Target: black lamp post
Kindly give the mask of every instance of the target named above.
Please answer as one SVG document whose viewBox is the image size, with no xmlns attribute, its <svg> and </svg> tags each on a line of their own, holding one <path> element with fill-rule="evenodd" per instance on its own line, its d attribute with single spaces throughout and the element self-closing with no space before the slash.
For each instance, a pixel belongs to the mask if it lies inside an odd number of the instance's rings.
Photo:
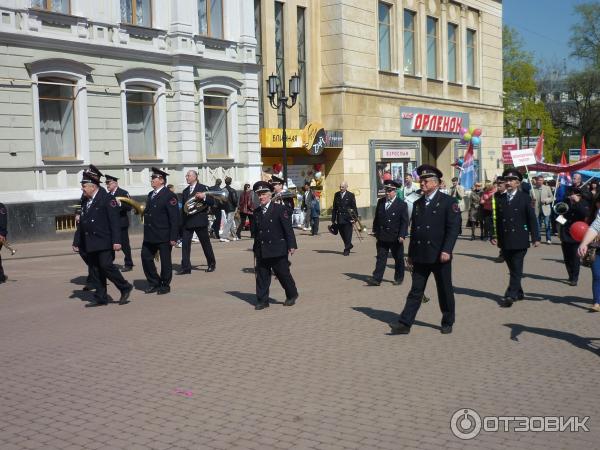
<svg viewBox="0 0 600 450">
<path fill-rule="evenodd" d="M 287 145 L 286 122 L 286 108 L 291 109 L 296 103 L 298 95 L 300 91 L 300 77 L 296 74 L 292 75 L 289 81 L 289 91 L 291 100 L 291 104 L 288 104 L 288 98 L 285 93 L 285 87 L 276 75 L 272 74 L 267 80 L 268 92 L 268 96 L 271 107 L 277 110 L 281 109 L 283 119 L 282 122 L 282 143 L 283 147 L 282 151 L 283 163 L 283 177 L 285 186 L 287 186 L 288 177 L 287 176 Z"/>
<path fill-rule="evenodd" d="M 526 117 L 525 122 L 525 129 L 527 132 L 527 148 L 530 148 L 530 140 L 532 125 L 532 120 Z M 522 122 L 520 118 L 519 118 L 516 123 L 520 140 L 521 136 Z M 538 134 L 541 129 L 541 120 L 538 118 L 535 123 L 536 123 L 536 129 L 538 130 Z"/>
</svg>

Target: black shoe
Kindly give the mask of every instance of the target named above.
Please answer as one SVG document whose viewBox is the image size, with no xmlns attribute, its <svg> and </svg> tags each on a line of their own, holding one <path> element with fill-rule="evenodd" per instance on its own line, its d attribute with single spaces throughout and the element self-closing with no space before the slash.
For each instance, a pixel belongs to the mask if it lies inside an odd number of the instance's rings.
<svg viewBox="0 0 600 450">
<path fill-rule="evenodd" d="M 144 290 L 145 295 L 146 294 L 149 294 L 158 292 L 159 288 L 158 286 L 151 286 Z"/>
<path fill-rule="evenodd" d="M 0 275 L 0 284 L 5 283 L 7 281 L 8 277 L 6 275 L 2 275 L 1 277 Z"/>
<path fill-rule="evenodd" d="M 396 279 L 391 283 L 396 286 L 397 286 L 402 284 L 404 280 L 402 279 Z"/>
<path fill-rule="evenodd" d="M 119 301 L 119 305 L 124 305 L 130 302 L 129 301 L 128 299 L 133 289 L 133 285 L 130 284 L 129 287 L 121 291 L 121 295 Z"/>
<path fill-rule="evenodd" d="M 206 270 L 206 272 L 214 272 L 216 268 L 216 265 L 214 264 L 209 264 Z"/>
<path fill-rule="evenodd" d="M 133 266 L 124 266 L 121 270 L 121 272 L 129 272 L 133 270 Z"/>
<path fill-rule="evenodd" d="M 577 280 L 569 280 L 568 283 L 571 286 L 577 286 L 578 282 Z"/>
<path fill-rule="evenodd" d="M 442 334 L 448 334 L 452 333 L 452 326 L 450 325 L 444 325 L 446 326 L 442 326 L 441 331 Z"/>
<path fill-rule="evenodd" d="M 512 306 L 514 301 L 515 301 L 514 299 L 507 297 L 503 299 L 503 300 L 500 304 L 500 306 L 504 308 L 508 308 Z"/>
<path fill-rule="evenodd" d="M 298 294 L 290 298 L 285 300 L 283 304 L 285 306 L 293 306 L 298 298 L 299 296 Z"/>
<path fill-rule="evenodd" d="M 268 302 L 260 302 L 255 305 L 255 310 L 261 310 L 269 307 L 270 306 Z"/>
<path fill-rule="evenodd" d="M 82 288 L 84 292 L 85 291 L 90 291 L 94 290 L 94 287 L 88 284 L 87 284 Z"/>
<path fill-rule="evenodd" d="M 496 263 L 502 263 L 504 262 L 504 258 L 502 257 L 496 257 L 493 261 Z"/>
<path fill-rule="evenodd" d="M 372 277 L 369 277 L 366 282 L 370 286 L 380 286 L 381 282 Z"/>
<path fill-rule="evenodd" d="M 473 234 L 470 238 L 470 241 L 474 241 L 475 240 L 475 236 Z"/>
<path fill-rule="evenodd" d="M 191 274 L 191 270 L 189 269 L 185 270 L 181 270 L 176 272 L 176 275 L 180 275 Z"/>
<path fill-rule="evenodd" d="M 523 300 L 524 298 L 524 294 L 525 293 L 522 292 L 518 293 L 517 298 L 517 300 Z"/>
<path fill-rule="evenodd" d="M 344 257 L 345 256 L 349 256 L 350 252 L 350 250 L 349 249 L 345 249 L 343 252 Z"/>
<path fill-rule="evenodd" d="M 166 294 L 170 292 L 170 286 L 162 286 L 158 288 L 157 293 L 158 295 L 162 295 Z"/>
<path fill-rule="evenodd" d="M 409 334 L 410 331 L 410 327 L 401 322 L 394 322 L 387 324 L 390 326 L 391 330 L 391 334 Z"/>
<path fill-rule="evenodd" d="M 100 301 L 97 300 L 90 302 L 85 305 L 86 308 L 96 307 L 100 306 L 104 306 L 108 304 L 108 301 Z"/>
</svg>

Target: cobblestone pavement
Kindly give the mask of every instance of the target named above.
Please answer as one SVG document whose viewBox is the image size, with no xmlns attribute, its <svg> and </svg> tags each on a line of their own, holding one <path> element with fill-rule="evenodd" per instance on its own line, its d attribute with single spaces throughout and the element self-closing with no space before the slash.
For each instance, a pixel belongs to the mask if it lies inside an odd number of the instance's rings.
<svg viewBox="0 0 600 450">
<path fill-rule="evenodd" d="M 529 250 L 525 263 L 527 299 L 506 310 L 497 304 L 508 280 L 506 266 L 492 262 L 497 250 L 485 242 L 460 240 L 456 246 L 453 274 L 457 297 L 457 321 L 452 335 L 439 334 L 440 315 L 432 278 L 426 292 L 433 300 L 422 307 L 410 336 L 391 336 L 387 325 L 402 309 L 411 282 L 393 287 L 390 268 L 381 287 L 367 287 L 364 281 L 374 268 L 374 238 L 365 237 L 347 258 L 341 255 L 341 239 L 328 234 L 312 237 L 298 231 L 299 251 L 293 258 L 292 272 L 301 292 L 296 307 L 282 307 L 283 291 L 275 280 L 271 293 L 273 302 L 268 310 L 254 311 L 251 240 L 226 243 L 214 242 L 218 270 L 210 275 L 199 269 L 188 276 L 174 276 L 170 295 L 143 295 L 145 283 L 139 257 L 139 236 L 134 236 L 134 271 L 124 275 L 137 286 L 130 305 L 86 309 L 83 302 L 90 296 L 80 289 L 85 269 L 67 240 L 19 245 L 14 257 L 3 255 L 9 281 L 0 288 L 0 449 L 323 449 L 430 449 L 451 448 L 598 449 L 600 440 L 600 358 L 600 314 L 590 313 L 591 273 L 583 267 L 579 287 L 568 287 L 559 244 Z M 451 433 L 450 417 L 461 408 L 472 408 L 482 416 L 588 416 L 589 432 L 482 432 L 472 440 L 460 440 Z M 205 263 L 200 246 L 194 245 L 191 257 L 201 270 Z M 179 262 L 181 250 L 175 249 L 174 262 Z M 116 299 L 119 294 L 111 284 L 109 290 Z"/>
</svg>

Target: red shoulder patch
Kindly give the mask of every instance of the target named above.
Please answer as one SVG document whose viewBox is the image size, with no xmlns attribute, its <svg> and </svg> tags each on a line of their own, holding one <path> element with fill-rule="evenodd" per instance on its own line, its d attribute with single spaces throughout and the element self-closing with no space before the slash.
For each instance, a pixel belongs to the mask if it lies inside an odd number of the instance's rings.
<svg viewBox="0 0 600 450">
<path fill-rule="evenodd" d="M 177 205 L 177 199 L 174 197 L 173 196 L 169 202 L 170 204 L 174 206 Z"/>
<path fill-rule="evenodd" d="M 459 203 L 453 203 L 452 206 L 453 211 L 457 213 L 460 213 L 460 208 L 458 204 Z"/>
<path fill-rule="evenodd" d="M 114 200 L 111 200 L 110 205 L 112 208 L 113 206 L 113 208 L 118 206 L 118 202 L 117 201 L 113 199 Z"/>
<path fill-rule="evenodd" d="M 4 208 L 0 208 L 0 214 L 4 214 L 2 215 L 6 214 L 6 209 Z"/>
</svg>

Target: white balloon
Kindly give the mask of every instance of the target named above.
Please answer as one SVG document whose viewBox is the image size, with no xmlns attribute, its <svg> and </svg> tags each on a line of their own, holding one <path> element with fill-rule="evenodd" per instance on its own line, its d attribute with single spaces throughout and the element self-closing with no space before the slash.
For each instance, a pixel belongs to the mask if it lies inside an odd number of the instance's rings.
<svg viewBox="0 0 600 450">
<path fill-rule="evenodd" d="M 314 178 L 317 180 L 321 179 L 322 175 L 322 173 L 320 172 L 315 172 L 314 174 Z"/>
</svg>

